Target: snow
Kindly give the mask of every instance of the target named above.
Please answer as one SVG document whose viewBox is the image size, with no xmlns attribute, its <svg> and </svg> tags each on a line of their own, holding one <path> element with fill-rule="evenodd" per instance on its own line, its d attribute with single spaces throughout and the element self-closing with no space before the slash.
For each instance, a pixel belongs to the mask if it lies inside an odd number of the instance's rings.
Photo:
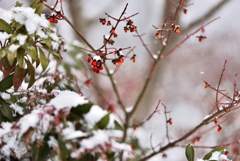
<svg viewBox="0 0 240 161">
<path fill-rule="evenodd" d="M 0 32 L 0 41 L 3 41 L 11 37 L 12 35 L 13 34 L 9 34 L 5 32 Z"/>
<path fill-rule="evenodd" d="M 38 124 L 40 119 L 39 116 L 39 114 L 42 112 L 39 110 L 34 110 L 29 114 L 28 114 L 23 117 L 17 122 L 17 127 L 18 125 L 20 129 L 19 136 L 20 137 L 26 132 L 27 132 L 28 129 L 32 127 L 33 128 L 37 127 Z"/>
<path fill-rule="evenodd" d="M 94 56 L 93 59 L 94 60 L 96 61 L 101 60 L 102 61 L 101 57 L 99 56 Z"/>
<path fill-rule="evenodd" d="M 17 50 L 20 46 L 21 45 L 17 45 L 13 44 L 11 46 L 10 44 L 9 51 L 12 52 L 13 52 Z"/>
<path fill-rule="evenodd" d="M 153 55 L 153 58 L 156 59 L 158 58 L 158 55 Z"/>
<path fill-rule="evenodd" d="M 62 135 L 63 135 L 65 140 L 75 139 L 75 138 L 87 136 L 88 134 L 83 132 L 79 130 L 75 130 L 75 128 L 73 124 L 71 123 L 73 122 L 67 122 L 67 123 L 69 127 L 68 127 L 64 129 L 63 128 Z"/>
<path fill-rule="evenodd" d="M 20 114 L 21 115 L 25 114 L 23 112 L 23 108 L 18 105 L 15 103 L 16 104 L 11 104 L 10 106 L 15 112 L 16 113 Z"/>
<path fill-rule="evenodd" d="M 52 136 L 50 136 L 50 141 L 49 139 L 48 144 L 50 147 L 54 147 L 59 148 L 58 143 L 58 141 Z"/>
<path fill-rule="evenodd" d="M 12 8 L 12 14 L 14 18 L 18 23 L 23 24 L 26 26 L 26 30 L 27 30 L 29 34 L 34 34 L 37 30 L 41 30 L 41 27 L 45 27 L 46 28 L 50 26 L 50 25 L 49 21 L 45 18 L 44 14 L 41 15 L 41 17 L 33 12 L 36 10 L 29 7 L 14 7 L 16 8 Z M 40 34 L 39 36 L 41 36 Z"/>
<path fill-rule="evenodd" d="M 20 45 L 24 45 L 27 38 L 27 35 L 18 34 L 17 36 L 17 40 L 18 40 Z"/>
<path fill-rule="evenodd" d="M 64 91 L 56 90 L 52 91 L 57 93 L 59 94 L 48 103 L 52 105 L 53 105 L 59 110 L 60 110 L 67 107 L 67 108 L 76 107 L 76 106 L 85 104 L 89 102 L 89 101 L 85 99 L 86 98 L 74 92 L 66 90 Z"/>
<path fill-rule="evenodd" d="M 204 74 L 203 70 L 202 72 L 201 70 L 200 74 Z"/>
<path fill-rule="evenodd" d="M 217 151 L 215 151 L 214 153 L 213 151 L 211 158 L 208 160 L 218 160 L 220 155 L 221 155 L 221 152 Z"/>
<path fill-rule="evenodd" d="M 4 100 L 10 99 L 11 97 L 10 98 L 10 94 L 6 93 L 3 93 L 2 91 L 1 96 Z"/>
<path fill-rule="evenodd" d="M 97 105 L 93 105 L 88 113 L 84 115 L 84 119 L 87 121 L 88 125 L 89 128 L 93 128 L 97 122 L 101 120 L 107 113 L 107 112 L 108 111 L 104 110 Z"/>
<path fill-rule="evenodd" d="M 2 19 L 8 23 L 9 25 L 11 23 L 12 15 L 11 11 L 7 11 L 1 8 L 0 9 L 0 19 Z"/>
<path fill-rule="evenodd" d="M 114 72 L 114 70 L 110 69 L 109 72 L 111 74 L 115 73 Z"/>
</svg>

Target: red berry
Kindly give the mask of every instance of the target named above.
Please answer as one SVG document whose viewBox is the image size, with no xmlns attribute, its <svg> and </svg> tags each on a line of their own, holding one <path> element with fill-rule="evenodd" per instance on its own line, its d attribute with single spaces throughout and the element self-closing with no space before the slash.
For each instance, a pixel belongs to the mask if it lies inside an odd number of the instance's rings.
<svg viewBox="0 0 240 161">
<path fill-rule="evenodd" d="M 135 57 L 133 60 L 134 64 L 136 61 Z"/>
<path fill-rule="evenodd" d="M 124 61 L 124 59 L 122 58 L 120 58 L 120 63 L 123 63 Z"/>
<path fill-rule="evenodd" d="M 59 18 L 61 18 L 61 15 L 59 14 L 56 16 Z"/>
<path fill-rule="evenodd" d="M 91 58 L 89 56 L 87 60 L 88 62 L 89 64 L 91 62 Z"/>
<path fill-rule="evenodd" d="M 98 74 L 100 73 L 100 69 L 98 67 L 96 70 L 97 75 Z"/>
<path fill-rule="evenodd" d="M 100 69 L 101 70 L 103 70 L 103 66 L 101 64 Z"/>
<path fill-rule="evenodd" d="M 49 20 L 52 24 L 54 21 L 54 20 L 51 16 Z"/>
<path fill-rule="evenodd" d="M 218 132 L 220 132 L 222 128 L 219 124 L 218 126 L 218 130 L 217 128 Z"/>
<path fill-rule="evenodd" d="M 169 124 L 172 125 L 172 120 L 169 120 Z"/>
<path fill-rule="evenodd" d="M 113 114 L 115 110 L 114 107 L 110 106 L 109 109 Z"/>
<path fill-rule="evenodd" d="M 229 152 L 227 151 L 223 154 L 228 155 Z"/>
<path fill-rule="evenodd" d="M 133 127 L 134 131 L 138 128 L 137 127 L 135 124 Z"/>
<path fill-rule="evenodd" d="M 84 83 L 88 86 L 90 86 L 92 82 L 91 81 L 90 79 L 88 80 Z"/>
<path fill-rule="evenodd" d="M 93 72 L 97 72 L 97 68 L 95 66 L 93 69 Z"/>
</svg>

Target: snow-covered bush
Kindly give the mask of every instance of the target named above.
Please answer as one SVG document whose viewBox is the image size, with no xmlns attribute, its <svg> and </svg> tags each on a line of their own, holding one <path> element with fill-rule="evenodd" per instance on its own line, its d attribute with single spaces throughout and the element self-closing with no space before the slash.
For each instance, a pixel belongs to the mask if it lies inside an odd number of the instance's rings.
<svg viewBox="0 0 240 161">
<path fill-rule="evenodd" d="M 185 134 L 174 140 L 169 134 L 168 127 L 173 124 L 173 119 L 169 117 L 169 112 L 164 104 L 159 101 L 155 109 L 146 119 L 141 121 L 134 118 L 134 114 L 143 98 L 156 67 L 160 61 L 168 56 L 188 39 L 198 32 L 205 33 L 205 27 L 219 18 L 217 18 L 201 26 L 166 53 L 164 52 L 172 35 L 180 35 L 180 27 L 177 23 L 177 19 L 180 9 L 186 14 L 187 12 L 184 0 L 179 0 L 178 5 L 173 4 L 176 9 L 174 16 L 170 22 L 170 13 L 161 26 L 153 26 L 156 32 L 155 39 L 161 44 L 161 50 L 156 54 L 151 53 L 138 32 L 137 28 L 132 19 L 136 14 L 125 16 L 128 3 L 118 19 L 106 13 L 107 18 L 99 18 L 101 24 L 112 27 L 107 35 L 103 35 L 103 44 L 99 49 L 95 49 L 74 26 L 63 13 L 62 5 L 63 1 L 56 0 L 56 4 L 52 7 L 48 6 L 45 0 L 33 0 L 29 7 L 24 7 L 21 3 L 17 2 L 15 7 L 8 10 L 0 9 L 0 67 L 1 73 L 0 92 L 0 160 L 18 160 L 22 159 L 40 161 L 50 160 L 73 161 L 118 160 L 122 161 L 129 160 L 147 160 L 161 153 L 163 159 L 167 157 L 165 151 L 173 147 L 182 146 L 186 147 L 186 156 L 189 161 L 194 161 L 194 144 L 185 145 L 190 142 L 195 143 L 201 141 L 201 136 L 193 135 L 197 130 L 210 123 L 215 123 L 214 127 L 219 132 L 223 129 L 219 124 L 218 119 L 238 108 L 240 93 L 234 84 L 234 93 L 232 98 L 223 93 L 219 89 L 226 63 L 224 65 L 217 89 L 205 81 L 205 88 L 211 89 L 217 92 L 216 103 L 216 111 L 214 111 L 215 106 L 209 115 L 203 119 L 201 123 Z M 128 59 L 135 64 L 137 56 L 134 52 L 134 47 L 128 47 L 116 48 L 107 46 L 115 43 L 114 38 L 118 38 L 117 29 L 119 23 L 124 24 L 123 31 L 127 33 L 136 33 L 152 60 L 142 90 L 136 89 L 140 93 L 132 107 L 126 107 L 124 101 L 120 96 L 116 81 L 113 77 L 123 63 Z M 141 140 L 146 131 L 140 128 L 156 114 L 163 114 L 166 131 L 166 138 L 156 146 L 152 146 L 152 134 L 150 138 L 151 149 L 141 145 L 147 143 Z M 73 28 L 83 41 L 83 43 L 76 41 L 68 45 L 68 61 L 61 61 L 65 43 L 63 39 L 54 26 L 59 20 L 64 20 Z M 102 74 L 108 77 L 113 88 L 110 98 L 115 94 L 116 98 L 115 103 L 110 99 L 106 99 L 90 77 L 90 71 L 94 74 Z M 229 161 L 227 157 L 230 143 L 224 146 L 220 145 L 215 147 L 201 159 L 196 161 Z M 90 101 L 92 96 L 81 89 L 85 87 L 93 87 L 94 91 L 102 101 L 105 101 L 108 107 L 101 107 Z M 222 103 L 218 98 L 219 94 L 231 101 Z M 44 7 L 49 8 L 52 13 L 46 15 L 42 13 Z M 207 36 L 199 35 L 196 39 L 201 43 Z M 57 4 L 61 2 L 61 10 L 56 9 Z M 114 70 L 108 68 L 109 63 L 113 66 Z M 163 111 L 159 111 L 159 106 L 164 107 Z M 185 140 L 184 145 L 178 144 Z"/>
</svg>

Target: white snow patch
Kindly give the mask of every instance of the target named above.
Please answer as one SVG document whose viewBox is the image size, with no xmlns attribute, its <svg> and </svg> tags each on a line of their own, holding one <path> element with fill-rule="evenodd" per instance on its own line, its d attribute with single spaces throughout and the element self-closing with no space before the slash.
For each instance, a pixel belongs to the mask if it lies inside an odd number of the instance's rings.
<svg viewBox="0 0 240 161">
<path fill-rule="evenodd" d="M 27 35 L 18 34 L 17 36 L 17 40 L 18 40 L 20 45 L 24 45 L 27 38 Z"/>
<path fill-rule="evenodd" d="M 11 46 L 10 44 L 9 51 L 12 52 L 13 52 L 17 50 L 20 46 L 21 45 L 17 45 L 13 44 Z"/>
<path fill-rule="evenodd" d="M 12 35 L 13 34 L 9 34 L 5 32 L 0 32 L 0 41 L 3 41 L 11 37 Z"/>
<path fill-rule="evenodd" d="M 88 125 L 89 128 L 93 128 L 97 122 L 101 120 L 107 113 L 107 112 L 108 111 L 104 110 L 97 105 L 93 105 L 88 113 L 84 115 L 85 120 L 87 121 Z"/>
<path fill-rule="evenodd" d="M 68 107 L 66 108 L 76 107 L 78 105 L 82 105 L 88 103 L 88 100 L 84 99 L 86 98 L 74 92 L 66 90 L 66 91 L 55 90 L 52 92 L 56 92 L 59 94 L 49 102 L 50 105 L 54 105 L 58 110 Z"/>
<path fill-rule="evenodd" d="M 156 59 L 158 58 L 158 55 L 153 55 L 153 58 Z"/>
<path fill-rule="evenodd" d="M 75 128 L 73 124 L 71 123 L 73 122 L 67 122 L 68 126 L 67 128 L 63 129 L 62 134 L 65 140 L 75 139 L 75 138 L 87 136 L 88 134 L 83 132 L 79 130 L 75 130 Z"/>
<path fill-rule="evenodd" d="M 11 104 L 10 106 L 15 112 L 21 114 L 19 115 L 23 115 L 23 108 L 18 105 L 15 103 L 16 104 Z"/>
</svg>

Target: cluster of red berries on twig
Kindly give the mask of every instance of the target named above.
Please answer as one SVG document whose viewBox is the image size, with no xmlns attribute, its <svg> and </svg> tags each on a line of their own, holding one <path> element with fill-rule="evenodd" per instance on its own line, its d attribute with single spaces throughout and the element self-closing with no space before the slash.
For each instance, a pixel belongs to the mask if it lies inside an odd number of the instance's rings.
<svg viewBox="0 0 240 161">
<path fill-rule="evenodd" d="M 222 129 L 222 128 L 218 123 L 218 121 L 219 123 L 218 118 L 214 118 L 213 123 L 214 121 L 214 124 L 218 126 L 217 130 L 219 133 Z"/>
<path fill-rule="evenodd" d="M 51 13 L 53 14 L 46 15 L 46 18 L 52 23 L 57 23 L 59 22 L 57 21 L 62 19 L 62 16 L 61 11 L 56 11 L 56 13 Z"/>
<path fill-rule="evenodd" d="M 89 64 L 91 61 L 91 64 L 93 68 L 93 72 L 97 73 L 98 75 L 100 72 L 100 70 L 103 70 L 103 62 L 100 56 L 94 56 L 92 59 L 92 57 L 89 53 L 88 58 L 87 60 Z"/>
<path fill-rule="evenodd" d="M 137 27 L 134 25 L 133 26 L 133 21 L 130 19 L 129 19 L 126 24 L 126 26 L 124 26 L 124 30 L 126 34 L 128 30 L 131 32 L 135 32 Z"/>
<path fill-rule="evenodd" d="M 115 52 L 115 53 L 118 57 L 112 60 L 112 63 L 116 65 L 118 67 L 120 64 L 121 63 L 125 62 L 124 61 L 124 55 L 122 55 L 121 51 L 122 51 L 121 47 L 120 49 Z"/>
<path fill-rule="evenodd" d="M 207 37 L 202 35 L 198 36 L 195 37 L 198 38 L 199 42 L 203 42 L 201 41 L 208 38 Z M 205 33 L 205 29 L 203 27 L 201 30 L 202 33 Z"/>
</svg>

